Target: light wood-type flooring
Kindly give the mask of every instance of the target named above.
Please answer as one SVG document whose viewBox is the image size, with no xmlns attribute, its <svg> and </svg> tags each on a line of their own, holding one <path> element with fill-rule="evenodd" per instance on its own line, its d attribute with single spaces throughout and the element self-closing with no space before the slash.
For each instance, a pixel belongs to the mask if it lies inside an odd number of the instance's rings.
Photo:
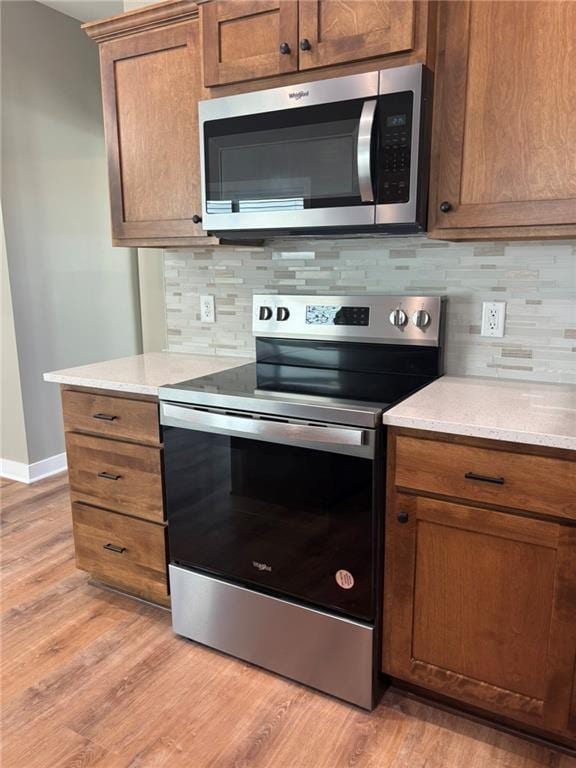
<svg viewBox="0 0 576 768">
<path fill-rule="evenodd" d="M 194 768 L 517 768 L 576 768 L 576 760 L 389 692 L 376 710 L 370 714 L 172 635 L 169 612 L 88 584 L 87 575 L 75 569 L 66 477 L 65 473 L 29 486 L 2 480 L 2 768 L 154 768 L 162 766 Z"/>
</svg>

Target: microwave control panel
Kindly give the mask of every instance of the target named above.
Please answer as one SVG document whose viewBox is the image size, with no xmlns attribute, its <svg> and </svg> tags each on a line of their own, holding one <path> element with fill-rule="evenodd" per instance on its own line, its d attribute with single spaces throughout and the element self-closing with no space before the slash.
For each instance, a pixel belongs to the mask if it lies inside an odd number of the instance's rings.
<svg viewBox="0 0 576 768">
<path fill-rule="evenodd" d="M 410 178 L 413 92 L 405 92 L 386 95 L 380 98 L 380 112 L 379 159 L 380 171 L 377 176 L 379 180 L 378 203 L 404 203 L 409 201 L 410 195 Z"/>
</svg>

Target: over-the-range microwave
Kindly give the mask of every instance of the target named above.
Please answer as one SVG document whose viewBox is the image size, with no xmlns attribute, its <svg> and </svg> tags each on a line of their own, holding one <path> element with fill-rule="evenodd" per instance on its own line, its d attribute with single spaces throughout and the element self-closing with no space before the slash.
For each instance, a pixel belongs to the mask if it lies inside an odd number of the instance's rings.
<svg viewBox="0 0 576 768">
<path fill-rule="evenodd" d="M 327 235 L 338 236 L 418 233 L 426 229 L 431 75 L 420 63 L 401 67 L 203 101 L 199 105 L 203 219 L 203 229 L 226 238 Z"/>
</svg>

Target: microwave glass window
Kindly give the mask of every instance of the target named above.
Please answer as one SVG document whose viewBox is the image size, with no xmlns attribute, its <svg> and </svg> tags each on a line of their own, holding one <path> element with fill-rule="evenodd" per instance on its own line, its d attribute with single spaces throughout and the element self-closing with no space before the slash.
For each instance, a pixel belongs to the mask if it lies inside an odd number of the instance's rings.
<svg viewBox="0 0 576 768">
<path fill-rule="evenodd" d="M 359 121 L 364 99 L 336 104 L 315 106 L 233 118 L 205 123 L 206 198 L 209 211 L 212 203 L 214 212 L 223 211 L 225 206 L 232 211 L 287 210 L 360 204 L 357 161 L 357 150 Z"/>
</svg>

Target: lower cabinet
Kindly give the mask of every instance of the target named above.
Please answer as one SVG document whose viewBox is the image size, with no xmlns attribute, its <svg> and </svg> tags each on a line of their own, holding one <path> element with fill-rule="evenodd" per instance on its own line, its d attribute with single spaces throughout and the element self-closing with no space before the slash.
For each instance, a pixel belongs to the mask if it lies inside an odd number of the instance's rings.
<svg viewBox="0 0 576 768">
<path fill-rule="evenodd" d="M 90 572 L 96 579 L 150 601 L 169 604 L 167 595 L 166 554 L 166 528 L 149 522 L 78 503 L 73 503 L 72 508 L 76 561 L 78 568 Z"/>
<path fill-rule="evenodd" d="M 140 445 L 81 434 L 70 433 L 65 435 L 71 488 L 86 503 L 156 522 L 163 523 L 164 517 L 160 448 Z"/>
<path fill-rule="evenodd" d="M 398 481 L 408 484 L 412 481 L 403 472 L 400 453 L 392 464 L 386 524 L 383 671 L 395 678 L 511 721 L 569 739 L 576 734 L 573 691 L 576 650 L 576 527 L 570 521 L 495 509 L 468 501 L 435 499 L 399 486 Z M 438 441 L 421 440 L 430 445 L 430 456 L 440 477 L 442 454 L 438 454 Z M 570 494 L 570 471 L 575 466 L 566 461 L 566 494 Z M 390 455 L 394 457 L 396 435 L 391 435 Z M 452 463 L 442 478 L 455 471 Z M 498 466 L 499 454 L 495 451 L 494 464 Z M 479 483 L 481 495 L 486 484 Z"/>
<path fill-rule="evenodd" d="M 88 572 L 96 580 L 135 596 L 166 606 L 170 605 L 167 572 L 168 552 L 163 494 L 162 453 L 157 399 L 103 391 L 63 387 L 62 396 L 71 499 L 76 560 L 77 567 Z"/>
</svg>

